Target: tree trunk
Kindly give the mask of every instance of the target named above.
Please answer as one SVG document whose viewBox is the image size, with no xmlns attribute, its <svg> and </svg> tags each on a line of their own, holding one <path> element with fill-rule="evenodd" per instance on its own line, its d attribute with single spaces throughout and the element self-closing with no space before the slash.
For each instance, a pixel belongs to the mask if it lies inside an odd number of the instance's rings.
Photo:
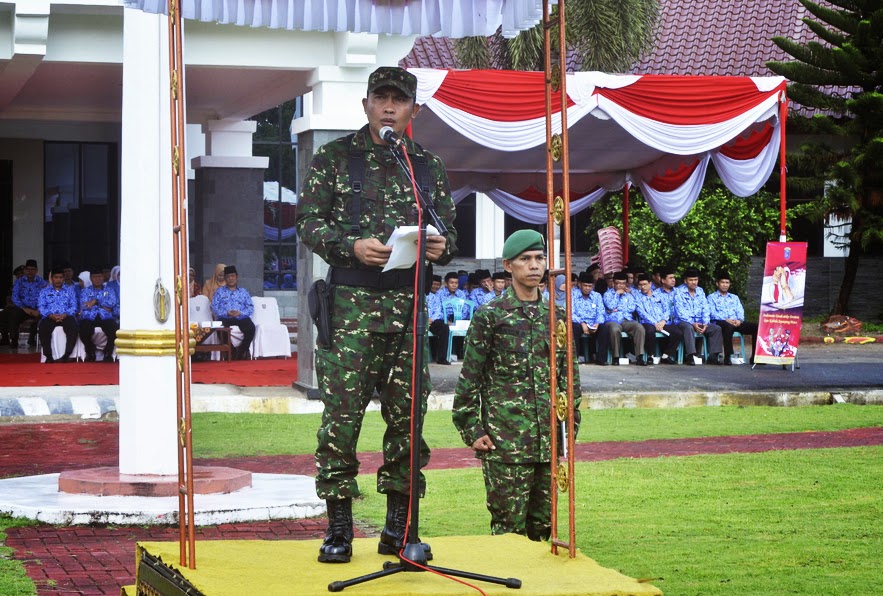
<svg viewBox="0 0 883 596">
<path fill-rule="evenodd" d="M 857 274 L 861 251 L 860 235 L 854 232 L 856 223 L 853 222 L 853 231 L 850 235 L 849 255 L 846 257 L 844 274 L 837 300 L 830 314 L 835 315 L 844 315 L 848 314 L 848 305 L 854 285 Z"/>
</svg>

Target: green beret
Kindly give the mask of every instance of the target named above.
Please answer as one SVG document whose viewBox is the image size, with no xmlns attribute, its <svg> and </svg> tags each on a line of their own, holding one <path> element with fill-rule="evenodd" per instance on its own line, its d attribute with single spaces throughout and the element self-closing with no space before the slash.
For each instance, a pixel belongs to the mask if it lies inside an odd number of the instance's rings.
<svg viewBox="0 0 883 596">
<path fill-rule="evenodd" d="M 543 236 L 535 230 L 519 230 L 510 235 L 505 241 L 503 249 L 502 258 L 509 260 L 528 250 L 545 250 L 545 244 Z"/>
</svg>

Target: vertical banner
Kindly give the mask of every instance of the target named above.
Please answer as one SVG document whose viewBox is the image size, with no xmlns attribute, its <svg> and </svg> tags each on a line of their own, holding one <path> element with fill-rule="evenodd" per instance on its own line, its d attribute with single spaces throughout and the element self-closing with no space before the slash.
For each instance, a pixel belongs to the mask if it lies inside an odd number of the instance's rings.
<svg viewBox="0 0 883 596">
<path fill-rule="evenodd" d="M 805 285 L 807 242 L 769 242 L 767 247 L 761 298 L 758 336 L 755 340 L 755 363 L 762 363 L 789 365 L 794 363 L 797 353 L 801 330 Z"/>
</svg>

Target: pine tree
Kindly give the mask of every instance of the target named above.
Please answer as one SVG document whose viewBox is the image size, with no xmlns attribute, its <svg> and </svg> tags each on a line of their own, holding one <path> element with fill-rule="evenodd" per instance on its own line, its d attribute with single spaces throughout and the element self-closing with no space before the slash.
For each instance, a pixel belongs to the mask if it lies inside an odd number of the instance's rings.
<svg viewBox="0 0 883 596">
<path fill-rule="evenodd" d="M 883 0 L 826 0 L 825 6 L 806 0 L 798 0 L 814 18 L 807 17 L 802 20 L 819 39 L 802 43 L 778 36 L 772 40 L 795 60 L 785 62 L 768 62 L 767 67 L 790 80 L 788 95 L 793 102 L 816 112 L 811 118 L 792 111 L 788 125 L 810 133 L 820 140 L 804 145 L 795 165 L 815 167 L 814 175 L 795 177 L 793 186 L 801 191 L 816 190 L 809 214 L 816 220 L 831 223 L 832 218 L 851 219 L 851 228 L 846 232 L 830 232 L 834 243 L 850 249 L 839 294 L 831 314 L 846 314 L 861 257 L 872 244 L 883 241 Z"/>
<path fill-rule="evenodd" d="M 573 53 L 580 70 L 624 71 L 652 46 L 659 14 L 659 0 L 566 0 L 566 35 L 568 50 Z M 456 40 L 455 49 L 458 61 L 462 67 L 481 69 L 496 68 L 518 70 L 543 70 L 543 36 L 542 23 L 533 28 L 522 32 L 512 39 L 505 39 L 498 33 L 490 38 L 474 37 Z M 557 33 L 553 33 L 553 46 L 557 46 Z M 554 16 L 558 8 L 556 4 L 552 9 Z M 558 58 L 553 55 L 553 63 Z M 553 47 L 553 53 L 559 48 Z"/>
</svg>

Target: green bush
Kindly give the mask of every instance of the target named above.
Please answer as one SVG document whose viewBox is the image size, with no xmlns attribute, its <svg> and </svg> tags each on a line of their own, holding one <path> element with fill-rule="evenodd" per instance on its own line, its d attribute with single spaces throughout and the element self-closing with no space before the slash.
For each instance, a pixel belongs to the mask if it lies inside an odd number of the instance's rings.
<svg viewBox="0 0 883 596">
<path fill-rule="evenodd" d="M 629 214 L 630 218 L 630 264 L 649 270 L 660 265 L 673 267 L 678 277 L 686 267 L 696 267 L 702 274 L 701 283 L 709 293 L 714 290 L 713 275 L 722 270 L 729 272 L 732 278 L 734 293 L 744 296 L 751 256 L 764 253 L 766 242 L 778 240 L 779 218 L 779 199 L 770 192 L 763 191 L 746 198 L 737 197 L 720 184 L 712 185 L 707 184 L 692 208 L 682 220 L 674 224 L 664 224 L 653 212 L 638 190 L 634 188 L 630 198 Z M 589 228 L 585 232 L 594 241 L 590 252 L 597 253 L 597 230 L 612 225 L 622 229 L 622 201 L 606 200 L 594 207 Z"/>
</svg>

